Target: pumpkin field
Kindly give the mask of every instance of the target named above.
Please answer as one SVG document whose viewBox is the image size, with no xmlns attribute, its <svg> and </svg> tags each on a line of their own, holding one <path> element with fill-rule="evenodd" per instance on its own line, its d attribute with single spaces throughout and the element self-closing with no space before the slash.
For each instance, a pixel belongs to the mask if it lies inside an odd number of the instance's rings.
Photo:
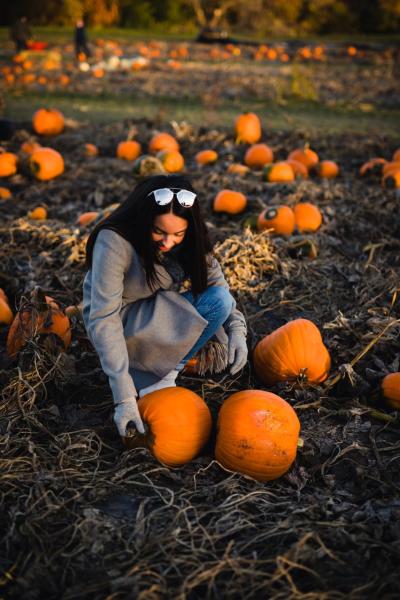
<svg viewBox="0 0 400 600">
<path fill-rule="evenodd" d="M 101 39 L 91 60 L 73 62 L 68 44 L 17 57 L 1 53 L 0 71 L 5 90 L 3 116 L 10 128 L 0 141 L 0 382 L 1 503 L 0 598 L 36 600 L 209 599 L 338 600 L 393 599 L 398 598 L 400 546 L 400 137 L 394 125 L 400 109 L 396 49 L 332 45 L 262 46 L 179 44 L 159 42 L 130 46 Z M 247 324 L 249 356 L 246 367 L 237 374 L 200 372 L 196 363 L 182 372 L 161 417 L 165 420 L 177 404 L 189 414 L 186 425 L 148 435 L 146 446 L 121 440 L 114 424 L 111 390 L 80 316 L 86 240 L 93 228 L 125 199 L 137 182 L 149 174 L 183 172 L 192 180 L 223 272 Z M 202 110 L 193 121 L 173 114 L 173 107 L 195 101 Z M 121 116 L 99 116 L 105 95 L 121 105 Z M 194 404 L 203 415 L 206 432 L 195 447 Z M 175 441 L 186 433 L 184 458 L 174 463 Z M 293 100 L 308 104 L 307 121 L 301 121 Z M 134 116 L 124 112 L 129 103 L 136 104 Z M 313 110 L 321 116 L 311 125 Z M 322 126 L 328 113 L 330 126 Z"/>
</svg>

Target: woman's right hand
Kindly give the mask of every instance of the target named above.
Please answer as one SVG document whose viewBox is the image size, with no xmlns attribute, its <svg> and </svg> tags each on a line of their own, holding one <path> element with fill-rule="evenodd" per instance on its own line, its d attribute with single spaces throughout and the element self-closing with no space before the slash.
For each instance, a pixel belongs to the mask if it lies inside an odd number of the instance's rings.
<svg viewBox="0 0 400 600">
<path fill-rule="evenodd" d="M 115 405 L 114 420 L 121 437 L 125 437 L 127 434 L 126 429 L 129 421 L 133 421 L 138 432 L 144 435 L 145 431 L 144 427 L 137 404 L 136 397 L 133 396 L 120 402 Z"/>
</svg>

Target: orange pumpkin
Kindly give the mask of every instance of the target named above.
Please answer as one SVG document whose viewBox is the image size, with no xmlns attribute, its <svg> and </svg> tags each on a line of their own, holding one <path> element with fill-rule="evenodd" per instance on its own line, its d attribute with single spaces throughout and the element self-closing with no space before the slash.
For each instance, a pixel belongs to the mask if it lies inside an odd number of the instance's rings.
<svg viewBox="0 0 400 600">
<path fill-rule="evenodd" d="M 27 141 L 22 144 L 20 149 L 22 153 L 26 154 L 30 154 L 35 150 L 41 147 L 41 145 L 36 142 L 32 141 Z"/>
<path fill-rule="evenodd" d="M 45 181 L 52 179 L 60 175 L 64 172 L 64 162 L 63 158 L 59 152 L 51 148 L 42 147 L 32 152 L 28 160 L 29 167 L 32 173 L 38 180 Z"/>
<path fill-rule="evenodd" d="M 141 144 L 134 140 L 126 140 L 128 141 L 123 141 L 118 144 L 117 151 L 117 157 L 130 161 L 136 160 L 141 153 Z"/>
<path fill-rule="evenodd" d="M 185 464 L 195 458 L 209 439 L 212 423 L 211 416 L 208 406 L 201 397 L 192 391 L 181 387 L 169 387 L 150 393 L 138 400 L 138 408 L 147 431 L 143 436 L 137 433 L 133 436 L 123 438 L 123 442 L 128 448 L 139 447 L 147 447 L 158 461 L 169 466 L 177 466 Z"/>
<path fill-rule="evenodd" d="M 183 156 L 179 151 L 171 150 L 165 150 L 157 153 L 157 157 L 160 161 L 166 171 L 170 173 L 174 173 L 182 171 L 185 165 Z"/>
<path fill-rule="evenodd" d="M 252 112 L 248 112 L 240 115 L 236 118 L 235 123 L 235 127 L 236 141 L 246 143 L 253 144 L 259 141 L 262 133 L 261 128 L 261 123 L 259 118 L 256 114 Z"/>
<path fill-rule="evenodd" d="M 307 232 L 313 232 L 318 230 L 321 225 L 322 221 L 322 215 L 320 211 L 317 206 L 313 205 L 312 203 L 305 202 L 303 203 L 299 203 L 295 205 L 293 210 L 295 218 L 295 223 L 298 231 L 302 233 Z"/>
<path fill-rule="evenodd" d="M 216 196 L 214 200 L 213 207 L 214 212 L 225 212 L 231 214 L 237 214 L 242 212 L 246 207 L 247 203 L 247 199 L 245 195 L 240 192 L 238 192 L 228 189 L 222 189 Z"/>
<path fill-rule="evenodd" d="M 6 324 L 8 325 L 12 323 L 13 319 L 13 314 L 9 304 L 7 296 L 2 288 L 0 288 L 0 324 Z"/>
<path fill-rule="evenodd" d="M 376 157 L 367 161 L 360 167 L 359 172 L 360 176 L 371 175 L 381 175 L 383 166 L 388 162 L 386 159 L 380 157 Z"/>
<path fill-rule="evenodd" d="M 271 164 L 265 166 L 263 170 L 263 176 L 268 182 L 281 183 L 287 182 L 291 182 L 295 180 L 295 174 L 292 166 L 285 161 L 275 163 Z"/>
<path fill-rule="evenodd" d="M 382 180 L 382 184 L 384 187 L 393 188 L 399 188 L 400 186 L 400 170 L 396 171 L 390 171 L 383 176 Z"/>
<path fill-rule="evenodd" d="M 293 233 L 295 226 L 295 217 L 292 210 L 289 206 L 284 205 L 267 208 L 260 213 L 257 220 L 257 227 L 258 231 L 270 230 L 277 235 L 290 235 Z"/>
<path fill-rule="evenodd" d="M 261 144 L 254 144 L 246 151 L 244 159 L 245 164 L 250 167 L 256 169 L 260 169 L 269 163 L 272 163 L 273 159 L 273 151 L 268 145 L 260 143 Z"/>
<path fill-rule="evenodd" d="M 266 391 L 258 390 L 245 390 L 233 394 L 225 400 L 220 410 L 217 423 L 217 433 L 215 451 L 216 459 L 226 468 L 249 476 L 259 481 L 267 481 L 276 479 L 284 474 L 290 468 L 296 457 L 300 428 L 300 422 L 294 410 L 289 403 L 277 395 Z"/>
<path fill-rule="evenodd" d="M 17 171 L 17 163 L 18 159 L 16 154 L 9 152 L 2 152 L 0 155 L 0 177 L 6 177 L 14 175 Z"/>
<path fill-rule="evenodd" d="M 11 196 L 12 195 L 10 190 L 9 189 L 4 187 L 0 187 L 0 199 L 9 199 Z"/>
<path fill-rule="evenodd" d="M 15 357 L 18 352 L 24 347 L 28 340 L 39 334 L 55 334 L 61 341 L 65 350 L 68 349 L 71 342 L 71 335 L 70 322 L 68 318 L 51 297 L 45 296 L 41 290 L 36 288 L 32 294 L 31 300 L 24 303 L 16 315 L 10 327 L 7 338 L 7 352 L 10 357 Z"/>
<path fill-rule="evenodd" d="M 79 215 L 76 222 L 80 226 L 86 226 L 96 219 L 100 213 L 97 211 L 88 211 L 90 212 L 86 212 Z"/>
<path fill-rule="evenodd" d="M 302 163 L 297 160 L 293 159 L 288 159 L 286 162 L 291 166 L 294 172 L 296 178 L 304 178 L 304 179 L 308 178 L 308 170 L 306 166 Z"/>
<path fill-rule="evenodd" d="M 254 351 L 254 367 L 259 378 L 267 385 L 272 385 L 278 382 L 289 381 L 307 381 L 311 383 L 320 383 L 327 378 L 330 367 L 330 354 L 323 343 L 321 335 L 315 324 L 308 320 L 300 318 L 292 321 L 280 327 L 262 339 L 257 345 Z"/>
<path fill-rule="evenodd" d="M 227 172 L 243 176 L 249 172 L 249 167 L 245 165 L 238 163 L 233 163 L 228 166 Z"/>
<path fill-rule="evenodd" d="M 218 159 L 218 154 L 215 150 L 207 149 L 199 152 L 195 155 L 195 159 L 197 163 L 201 165 L 213 163 Z"/>
<path fill-rule="evenodd" d="M 86 143 L 84 146 L 84 154 L 87 156 L 98 156 L 99 151 L 98 150 L 97 146 L 91 143 Z"/>
<path fill-rule="evenodd" d="M 47 211 L 45 207 L 39 206 L 34 209 L 33 210 L 28 212 L 28 216 L 30 219 L 37 220 L 43 220 L 47 219 Z"/>
<path fill-rule="evenodd" d="M 399 162 L 400 160 L 400 149 L 399 147 L 394 153 L 392 157 L 392 162 Z"/>
<path fill-rule="evenodd" d="M 337 163 L 333 161 L 329 160 L 324 160 L 319 162 L 316 167 L 316 171 L 319 176 L 323 178 L 334 178 L 338 176 L 339 172 L 339 167 Z"/>
<path fill-rule="evenodd" d="M 385 175 L 394 173 L 398 171 L 400 171 L 400 162 L 388 162 L 382 166 L 382 175 L 385 176 Z"/>
<path fill-rule="evenodd" d="M 388 406 L 395 409 L 400 410 L 400 372 L 395 372 L 389 374 L 384 377 L 381 384 L 382 392 Z"/>
<path fill-rule="evenodd" d="M 46 136 L 57 135 L 63 131 L 65 124 L 63 113 L 56 109 L 51 109 L 41 108 L 34 113 L 32 124 L 34 130 L 37 134 Z"/>
<path fill-rule="evenodd" d="M 149 151 L 154 154 L 164 150 L 177 151 L 180 149 L 179 144 L 175 138 L 171 134 L 161 132 L 154 135 L 150 141 L 149 146 Z"/>
<path fill-rule="evenodd" d="M 314 167 L 318 164 L 319 160 L 318 154 L 314 151 L 307 145 L 303 148 L 298 148 L 294 150 L 289 153 L 288 159 L 293 159 L 298 161 L 304 164 L 307 168 L 309 170 Z"/>
<path fill-rule="evenodd" d="M 186 363 L 182 372 L 186 375 L 194 375 L 198 374 L 199 362 L 198 356 L 196 354 L 195 356 L 188 360 Z"/>
</svg>

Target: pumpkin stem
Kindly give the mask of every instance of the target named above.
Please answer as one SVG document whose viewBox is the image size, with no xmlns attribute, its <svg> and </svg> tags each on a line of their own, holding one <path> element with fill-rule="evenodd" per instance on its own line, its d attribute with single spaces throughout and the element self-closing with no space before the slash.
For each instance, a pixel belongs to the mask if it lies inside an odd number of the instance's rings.
<svg viewBox="0 0 400 600">
<path fill-rule="evenodd" d="M 305 382 L 308 380 L 307 373 L 307 367 L 301 369 L 299 374 L 298 377 L 298 381 L 301 382 Z"/>
<path fill-rule="evenodd" d="M 139 433 L 133 421 L 129 421 L 126 427 L 126 433 L 125 438 L 128 443 L 129 448 L 149 448 L 152 441 L 152 437 L 150 428 L 147 423 L 143 421 L 144 433 Z"/>
</svg>

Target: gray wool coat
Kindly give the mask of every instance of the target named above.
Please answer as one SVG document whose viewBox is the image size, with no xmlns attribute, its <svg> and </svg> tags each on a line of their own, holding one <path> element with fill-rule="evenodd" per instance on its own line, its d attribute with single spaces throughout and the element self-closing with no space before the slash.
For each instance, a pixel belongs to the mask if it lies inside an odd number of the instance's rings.
<svg viewBox="0 0 400 600">
<path fill-rule="evenodd" d="M 145 272 L 139 257 L 131 244 L 113 230 L 102 229 L 97 236 L 93 253 L 92 267 L 85 275 L 83 286 L 83 319 L 89 338 L 98 354 L 103 371 L 108 376 L 115 403 L 137 395 L 137 390 L 158 381 L 176 367 L 194 345 L 208 323 L 179 292 L 171 290 L 173 279 L 162 265 L 155 266 L 159 281 L 156 290 L 151 290 L 146 281 Z M 235 329 L 247 334 L 245 321 L 232 296 L 232 312 L 224 324 L 215 335 L 220 343 L 228 344 L 227 332 Z M 208 285 L 228 286 L 218 261 L 210 256 L 208 274 Z"/>
</svg>

